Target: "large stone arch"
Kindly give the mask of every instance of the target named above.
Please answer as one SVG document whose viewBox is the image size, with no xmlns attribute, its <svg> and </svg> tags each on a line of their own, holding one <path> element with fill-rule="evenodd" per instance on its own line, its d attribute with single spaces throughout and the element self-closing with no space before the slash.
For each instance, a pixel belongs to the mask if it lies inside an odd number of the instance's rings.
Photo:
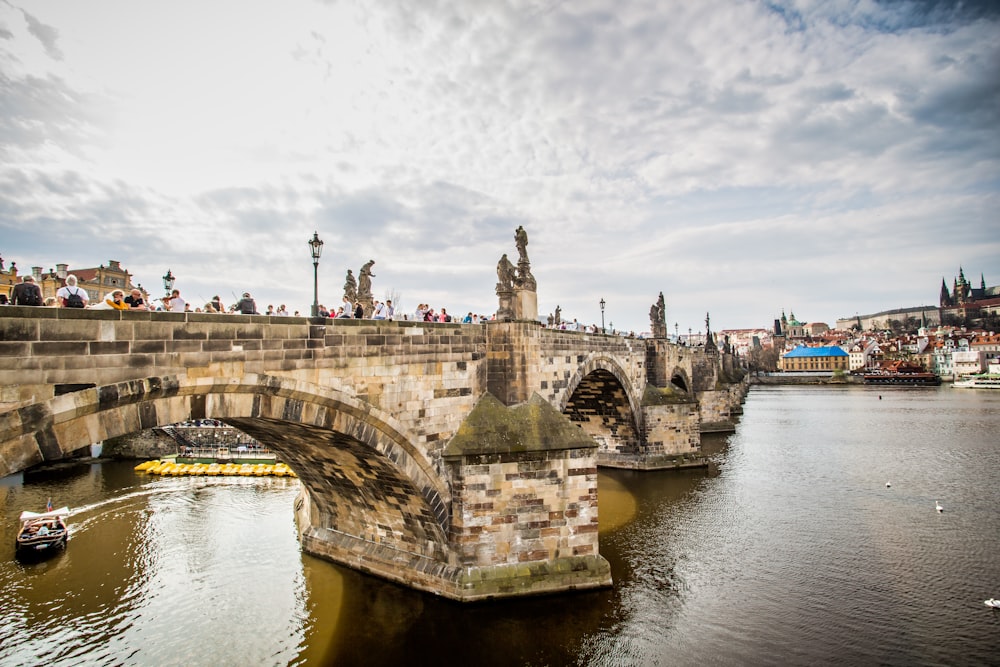
<svg viewBox="0 0 1000 667">
<path fill-rule="evenodd" d="M 193 418 L 219 418 L 266 442 L 291 464 L 308 490 L 320 529 L 438 560 L 446 559 L 450 501 L 449 488 L 425 453 L 408 438 L 405 430 L 392 416 L 337 390 L 278 376 L 249 374 L 237 377 L 152 377 L 71 392 L 0 416 L 0 442 L 4 450 L 33 462 L 59 459 L 87 444 Z M 305 452 L 303 443 L 312 443 Z"/>
<path fill-rule="evenodd" d="M 603 451 L 625 451 L 637 448 L 641 437 L 641 412 L 639 399 L 626 373 L 617 361 L 607 356 L 592 355 L 587 358 L 570 379 L 557 407 L 595 439 Z"/>
</svg>

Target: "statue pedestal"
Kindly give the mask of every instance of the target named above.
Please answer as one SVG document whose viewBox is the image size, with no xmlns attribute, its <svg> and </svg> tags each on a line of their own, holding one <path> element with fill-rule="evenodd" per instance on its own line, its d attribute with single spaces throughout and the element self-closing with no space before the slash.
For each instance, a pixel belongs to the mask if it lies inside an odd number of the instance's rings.
<svg viewBox="0 0 1000 667">
<path fill-rule="evenodd" d="M 524 289 L 515 289 L 514 298 L 514 316 L 515 320 L 525 320 L 538 321 L 538 316 L 537 295 L 536 291 Z"/>
<path fill-rule="evenodd" d="M 498 282 L 496 292 L 499 298 L 499 307 L 496 313 L 496 320 L 502 322 L 515 320 L 514 295 L 514 290 L 506 289 Z"/>
</svg>

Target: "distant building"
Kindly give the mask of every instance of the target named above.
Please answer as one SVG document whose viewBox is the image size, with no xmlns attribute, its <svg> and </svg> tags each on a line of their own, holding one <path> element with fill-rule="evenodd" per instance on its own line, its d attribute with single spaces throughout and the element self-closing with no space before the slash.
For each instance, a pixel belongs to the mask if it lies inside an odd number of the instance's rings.
<svg viewBox="0 0 1000 667">
<path fill-rule="evenodd" d="M 939 309 L 934 306 L 928 305 L 888 310 L 870 314 L 838 319 L 836 324 L 837 328 L 846 330 L 857 328 L 862 331 L 885 330 L 892 330 L 891 321 L 897 321 L 904 324 L 911 317 L 920 327 L 938 326 L 941 322 Z"/>
<path fill-rule="evenodd" d="M 801 345 L 782 355 L 779 364 L 780 369 L 787 372 L 820 371 L 848 370 L 849 354 L 837 346 L 809 347 Z"/>
<path fill-rule="evenodd" d="M 108 264 L 93 268 L 69 269 L 67 264 L 56 264 L 56 270 L 43 271 L 41 266 L 31 267 L 31 273 L 42 292 L 43 298 L 54 297 L 59 289 L 64 286 L 66 277 L 72 273 L 78 280 L 78 286 L 86 290 L 90 303 L 98 303 L 103 300 L 116 289 L 122 289 L 127 293 L 134 287 L 131 274 L 121 266 L 118 260 L 109 260 Z M 13 286 L 20 281 L 19 273 L 15 263 L 6 269 L 0 259 L 0 292 L 9 296 Z M 148 301 L 148 296 L 143 289 L 144 296 Z"/>
<path fill-rule="evenodd" d="M 975 287 L 964 277 L 964 270 L 960 267 L 959 275 L 955 278 L 950 292 L 943 277 L 942 281 L 939 302 L 942 318 L 950 315 L 965 320 L 981 317 L 981 310 L 995 315 L 1000 309 L 1000 286 L 987 287 L 982 273 L 979 287 Z"/>
</svg>

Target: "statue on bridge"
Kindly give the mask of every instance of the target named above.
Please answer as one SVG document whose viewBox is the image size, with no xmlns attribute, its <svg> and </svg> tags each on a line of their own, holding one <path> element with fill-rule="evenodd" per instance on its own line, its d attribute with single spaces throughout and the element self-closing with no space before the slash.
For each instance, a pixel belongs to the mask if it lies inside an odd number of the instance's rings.
<svg viewBox="0 0 1000 667">
<path fill-rule="evenodd" d="M 371 279 L 374 275 L 371 269 L 375 262 L 374 260 L 370 260 L 363 265 L 359 272 L 357 298 L 355 303 L 356 309 L 360 306 L 362 310 L 362 317 L 368 318 L 373 314 L 374 310 L 371 287 Z"/>
<path fill-rule="evenodd" d="M 516 270 L 514 266 L 510 261 L 505 252 L 502 256 L 497 266 L 498 281 L 497 289 L 499 294 L 500 290 L 513 290 L 516 274 Z"/>
<path fill-rule="evenodd" d="M 528 262 L 527 252 L 526 249 L 528 243 L 527 234 L 523 227 L 524 226 L 519 226 L 515 232 L 515 242 L 519 255 L 519 263 L 524 262 Z"/>
<path fill-rule="evenodd" d="M 662 291 L 659 294 L 657 302 L 650 307 L 650 323 L 652 336 L 655 338 L 667 338 L 667 329 L 665 315 L 665 303 Z"/>
<path fill-rule="evenodd" d="M 519 258 L 516 269 L 508 258 L 507 253 L 503 254 L 497 265 L 498 281 L 496 287 L 496 294 L 500 298 L 496 316 L 497 321 L 529 320 L 534 321 L 538 318 L 536 283 L 531 273 L 526 249 L 528 241 L 526 231 L 520 225 L 515 232 L 515 241 L 519 254 Z"/>
<path fill-rule="evenodd" d="M 557 305 L 555 310 L 554 321 L 554 325 L 558 327 L 562 324 L 561 313 L 561 306 Z"/>
<path fill-rule="evenodd" d="M 344 295 L 353 304 L 357 299 L 357 283 L 351 269 L 348 269 L 344 286 Z"/>
<path fill-rule="evenodd" d="M 371 300 L 372 295 L 371 290 L 371 279 L 375 275 L 370 271 L 375 261 L 370 259 L 360 270 L 357 294 L 358 301 Z"/>
<path fill-rule="evenodd" d="M 537 287 L 535 280 L 530 270 L 530 263 L 528 258 L 526 249 L 528 242 L 527 234 L 523 226 L 519 226 L 515 233 L 515 243 L 519 253 L 518 270 L 518 274 L 514 285 L 519 289 L 528 290 L 534 292 Z"/>
</svg>

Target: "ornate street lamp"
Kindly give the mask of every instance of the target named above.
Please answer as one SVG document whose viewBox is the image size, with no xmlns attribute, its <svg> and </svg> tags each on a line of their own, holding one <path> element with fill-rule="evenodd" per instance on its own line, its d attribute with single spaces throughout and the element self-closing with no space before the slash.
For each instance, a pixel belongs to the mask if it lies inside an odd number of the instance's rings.
<svg viewBox="0 0 1000 667">
<path fill-rule="evenodd" d="M 604 321 L 604 314 L 606 303 L 604 299 L 602 298 L 599 303 L 600 308 L 601 312 L 602 324 L 602 334 L 606 333 Z"/>
<path fill-rule="evenodd" d="M 312 317 L 318 317 L 319 313 L 318 294 L 318 263 L 321 255 L 324 242 L 318 236 L 318 232 L 314 232 L 314 236 L 308 243 L 313 261 L 314 267 L 314 301 L 312 307 Z"/>
<path fill-rule="evenodd" d="M 168 296 L 170 295 L 173 288 L 175 282 L 175 278 L 169 269 L 168 269 L 167 273 L 162 277 L 164 286 Z"/>
</svg>

